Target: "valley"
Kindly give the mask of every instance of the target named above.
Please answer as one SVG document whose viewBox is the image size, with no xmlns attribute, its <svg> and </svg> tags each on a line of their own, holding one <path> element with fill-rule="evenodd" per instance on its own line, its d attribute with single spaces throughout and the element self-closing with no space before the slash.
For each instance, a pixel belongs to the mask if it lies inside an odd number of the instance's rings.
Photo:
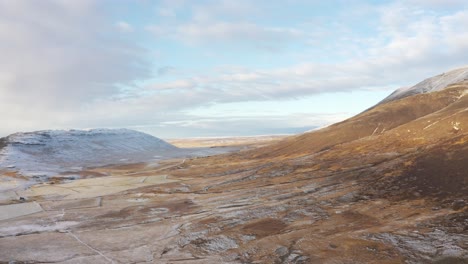
<svg viewBox="0 0 468 264">
<path fill-rule="evenodd" d="M 204 147 L 198 155 L 168 156 L 162 159 L 84 167 L 72 173 L 76 178 L 63 177 L 66 171 L 51 174 L 45 180 L 24 188 L 17 186 L 6 189 L 7 179 L 26 180 L 28 176 L 21 174 L 19 161 L 14 167 L 2 169 L 2 191 L 0 195 L 0 263 L 289 263 L 466 263 L 468 259 L 468 126 L 468 82 L 456 74 L 457 80 L 438 90 L 419 89 L 409 96 L 384 101 L 354 117 L 318 130 L 287 137 L 187 140 L 172 141 L 182 147 Z M 215 153 L 206 150 L 235 145 L 236 149 Z"/>
</svg>

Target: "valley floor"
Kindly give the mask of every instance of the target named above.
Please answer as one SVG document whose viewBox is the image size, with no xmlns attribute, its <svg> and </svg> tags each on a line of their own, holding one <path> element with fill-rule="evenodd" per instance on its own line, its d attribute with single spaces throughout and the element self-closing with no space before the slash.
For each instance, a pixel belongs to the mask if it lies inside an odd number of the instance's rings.
<svg viewBox="0 0 468 264">
<path fill-rule="evenodd" d="M 440 201 L 417 196 L 398 199 L 387 197 L 376 187 L 362 188 L 366 183 L 365 174 L 382 168 L 364 163 L 351 169 L 344 169 L 322 162 L 319 167 L 309 156 L 275 160 L 245 159 L 241 153 L 236 155 L 221 155 L 208 158 L 168 160 L 158 164 L 137 164 L 93 169 L 96 176 L 67 182 L 51 182 L 0 196 L 0 263 L 108 263 L 432 263 L 465 263 L 468 258 L 467 212 L 461 208 L 454 207 L 452 201 Z M 19 196 L 27 199 L 20 202 Z"/>
</svg>

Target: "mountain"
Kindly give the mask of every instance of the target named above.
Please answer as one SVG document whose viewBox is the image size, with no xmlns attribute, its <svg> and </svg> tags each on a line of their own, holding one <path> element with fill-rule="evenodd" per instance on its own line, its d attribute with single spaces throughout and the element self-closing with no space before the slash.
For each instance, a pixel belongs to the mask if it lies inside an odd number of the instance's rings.
<svg viewBox="0 0 468 264">
<path fill-rule="evenodd" d="M 443 124 L 446 127 L 439 131 L 453 130 L 451 123 L 458 124 L 459 129 L 464 130 L 467 123 L 462 121 L 466 115 L 464 109 L 466 102 L 467 86 L 468 68 L 463 68 L 430 78 L 414 86 L 405 93 L 399 94 L 400 99 L 395 98 L 395 92 L 377 105 L 351 118 L 319 130 L 306 133 L 293 137 L 251 153 L 253 157 L 266 158 L 277 156 L 291 156 L 323 151 L 338 145 L 370 137 L 375 140 L 380 134 L 386 137 L 396 137 L 397 142 L 401 139 L 394 133 L 402 128 L 420 122 L 423 117 L 427 123 L 423 127 L 430 126 L 427 128 L 411 132 L 416 137 L 426 137 L 431 138 L 436 134 L 443 138 L 451 137 L 452 133 L 433 133 L 434 128 L 428 129 L 433 125 L 439 126 Z M 451 83 L 447 86 L 440 86 L 444 83 Z"/>
<path fill-rule="evenodd" d="M 186 165 L 192 168 L 191 177 L 204 177 L 207 182 L 197 181 L 206 196 L 231 193 L 237 200 L 217 198 L 216 205 L 220 208 L 242 206 L 238 210 L 211 212 L 211 220 L 227 224 L 209 224 L 210 228 L 219 228 L 223 231 L 214 231 L 203 237 L 204 242 L 222 235 L 234 238 L 235 234 L 254 235 L 260 238 L 244 243 L 239 241 L 239 249 L 230 250 L 229 254 L 238 254 L 243 262 L 280 263 L 468 263 L 467 229 L 468 203 L 468 83 L 464 78 L 452 79 L 447 86 L 436 86 L 432 77 L 425 85 L 417 84 L 414 94 L 386 101 L 352 118 L 319 130 L 287 138 L 277 143 L 225 157 L 214 157 L 211 161 L 190 162 Z M 204 221 L 190 223 L 194 226 L 184 234 L 204 231 Z M 192 173 L 209 162 L 214 168 L 201 174 Z M 203 246 L 193 242 L 192 247 L 203 251 Z M 203 204 L 200 198 L 194 204 Z M 185 172 L 172 172 L 182 176 Z M 255 203 L 249 204 L 251 198 Z"/>
<path fill-rule="evenodd" d="M 401 88 L 395 91 L 381 102 L 382 103 L 388 102 L 400 99 L 417 94 L 428 93 L 441 90 L 453 84 L 468 81 L 468 67 L 463 67 L 429 78 L 411 87 Z"/>
<path fill-rule="evenodd" d="M 312 159 L 313 163 L 323 169 L 330 167 L 344 174 L 353 174 L 353 168 L 358 168 L 366 164 L 370 167 L 361 175 L 367 175 L 365 187 L 369 192 L 375 186 L 374 194 L 385 194 L 394 197 L 416 194 L 452 200 L 465 197 L 468 192 L 468 175 L 464 172 L 468 171 L 468 162 L 466 153 L 468 146 L 468 81 L 466 81 L 467 67 L 430 78 L 418 84 L 409 90 L 413 95 L 408 94 L 399 99 L 395 97 L 372 108 L 356 116 L 325 128 L 286 139 L 277 143 L 242 154 L 242 158 L 254 158 L 266 160 L 280 157 L 284 159 Z M 382 177 L 382 175 L 396 175 L 397 177 Z"/>
<path fill-rule="evenodd" d="M 52 174 L 66 170 L 75 170 L 85 166 L 89 167 L 120 163 L 132 163 L 153 160 L 161 156 L 170 156 L 177 152 L 178 148 L 160 139 L 141 132 L 125 129 L 92 129 L 90 130 L 51 130 L 23 133 L 16 133 L 1 139 L 0 144 L 4 146 L 0 151 L 0 167 L 15 168 L 24 174 L 45 175 Z"/>
</svg>

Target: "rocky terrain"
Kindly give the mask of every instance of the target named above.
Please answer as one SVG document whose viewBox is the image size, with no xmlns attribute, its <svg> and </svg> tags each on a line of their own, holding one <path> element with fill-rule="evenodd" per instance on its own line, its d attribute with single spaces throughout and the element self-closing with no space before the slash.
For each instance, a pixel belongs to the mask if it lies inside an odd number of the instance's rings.
<svg viewBox="0 0 468 264">
<path fill-rule="evenodd" d="M 88 168 L 89 177 L 73 181 L 52 181 L 21 190 L 0 193 L 0 263 L 468 263 L 468 126 L 468 82 L 459 80 L 439 89 L 419 89 L 414 94 L 386 101 L 354 117 L 326 128 L 237 152 L 200 158 L 170 159 L 162 161 Z"/>
</svg>

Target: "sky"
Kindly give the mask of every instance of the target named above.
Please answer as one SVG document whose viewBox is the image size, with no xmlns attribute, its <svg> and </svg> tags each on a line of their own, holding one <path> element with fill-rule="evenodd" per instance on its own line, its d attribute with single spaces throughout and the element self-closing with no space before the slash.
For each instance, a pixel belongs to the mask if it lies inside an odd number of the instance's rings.
<svg viewBox="0 0 468 264">
<path fill-rule="evenodd" d="M 263 0 L 133 0 L 79 0 L 0 0 L 0 137 L 16 132 L 51 129 L 128 128 L 146 132 L 161 138 L 236 136 L 298 133 L 333 123 L 355 115 L 377 103 L 397 88 L 411 86 L 427 78 L 468 64 L 468 1 L 448 0 L 367 1 Z"/>
</svg>

